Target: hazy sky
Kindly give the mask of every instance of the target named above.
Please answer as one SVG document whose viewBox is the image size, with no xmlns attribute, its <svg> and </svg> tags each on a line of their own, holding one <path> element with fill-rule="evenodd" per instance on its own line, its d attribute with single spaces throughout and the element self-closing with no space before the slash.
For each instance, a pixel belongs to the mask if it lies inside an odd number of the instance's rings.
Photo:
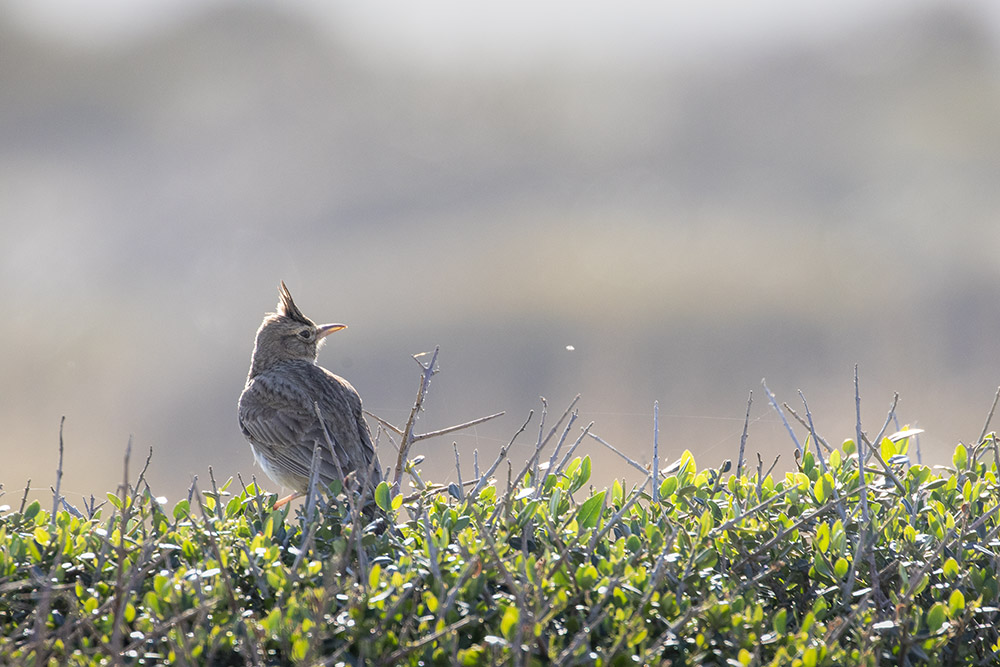
<svg viewBox="0 0 1000 667">
<path fill-rule="evenodd" d="M 290 0 L 279 5 L 293 11 L 311 14 L 343 39 L 362 41 L 376 55 L 426 58 L 434 64 L 459 65 L 473 55 L 477 67 L 491 61 L 499 66 L 524 65 L 540 57 L 593 60 L 643 58 L 665 51 L 696 54 L 787 39 L 816 39 L 886 15 L 944 4 L 934 0 L 840 0 L 836 2 L 803 2 L 795 0 L 760 0 L 751 4 L 740 0 L 709 0 L 697 3 L 629 1 L 616 3 L 612 12 L 604 3 L 591 1 L 528 2 L 523 0 L 491 4 L 439 0 L 411 3 L 382 0 L 359 2 L 316 0 Z M 223 0 L 102 0 L 0 0 L 5 12 L 25 27 L 75 41 L 103 43 L 140 38 L 146 30 L 158 28 L 208 6 L 225 4 Z M 976 6 L 989 23 L 997 25 L 1000 12 L 995 3 L 982 0 L 965 3 Z"/>
</svg>

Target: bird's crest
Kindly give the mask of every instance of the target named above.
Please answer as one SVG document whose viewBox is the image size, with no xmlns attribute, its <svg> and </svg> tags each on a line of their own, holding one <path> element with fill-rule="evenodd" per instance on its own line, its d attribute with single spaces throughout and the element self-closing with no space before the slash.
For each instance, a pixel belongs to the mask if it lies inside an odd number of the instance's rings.
<svg viewBox="0 0 1000 667">
<path fill-rule="evenodd" d="M 308 318 L 307 318 L 295 304 L 291 295 L 288 289 L 282 280 L 279 289 L 279 302 L 277 306 L 277 310 L 278 314 L 298 322 L 305 324 L 315 324 Z"/>
</svg>

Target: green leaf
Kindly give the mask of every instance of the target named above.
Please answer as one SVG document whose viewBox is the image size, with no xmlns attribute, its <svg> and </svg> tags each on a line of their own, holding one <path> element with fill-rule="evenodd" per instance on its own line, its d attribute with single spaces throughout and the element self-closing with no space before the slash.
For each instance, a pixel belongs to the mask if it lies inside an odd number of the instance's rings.
<svg viewBox="0 0 1000 667">
<path fill-rule="evenodd" d="M 834 450 L 830 455 L 828 462 L 830 468 L 836 471 L 841 467 L 842 462 L 842 458 L 839 450 Z"/>
<path fill-rule="evenodd" d="M 26 507 L 23 515 L 26 520 L 33 520 L 40 510 L 40 502 L 36 500 L 31 503 Z"/>
<path fill-rule="evenodd" d="M 815 484 L 813 489 L 817 502 L 821 504 L 824 503 L 826 496 L 824 486 L 825 479 L 822 477 L 819 478 Z"/>
<path fill-rule="evenodd" d="M 955 449 L 952 460 L 954 465 L 957 470 L 962 470 L 966 469 L 968 461 L 968 453 L 966 448 L 963 444 L 958 444 Z"/>
<path fill-rule="evenodd" d="M 713 518 L 710 511 L 706 511 L 701 514 L 699 521 L 699 536 L 702 540 L 709 534 L 714 524 Z"/>
<path fill-rule="evenodd" d="M 953 579 L 959 576 L 959 567 L 957 562 L 953 557 L 949 557 L 943 564 L 942 568 L 944 576 L 949 579 Z"/>
<path fill-rule="evenodd" d="M 588 563 L 579 567 L 575 575 L 575 579 L 578 585 L 584 589 L 589 589 L 596 583 L 599 577 L 599 573 L 593 564 Z"/>
<path fill-rule="evenodd" d="M 884 437 L 881 442 L 880 451 L 883 460 L 887 461 L 894 456 L 899 453 L 899 449 L 893 441 L 886 437 Z"/>
<path fill-rule="evenodd" d="M 391 503 L 391 509 L 396 512 L 401 506 L 404 499 L 402 494 L 397 494 L 392 498 Z"/>
<path fill-rule="evenodd" d="M 44 546 L 48 544 L 51 538 L 48 530 L 40 526 L 34 529 L 33 534 L 35 541 Z"/>
<path fill-rule="evenodd" d="M 240 511 L 242 507 L 242 501 L 240 497 L 234 497 L 227 503 L 226 510 L 226 514 L 227 518 L 231 518 L 237 516 Z"/>
<path fill-rule="evenodd" d="M 509 605 L 504 611 L 501 621 L 500 628 L 503 635 L 509 641 L 514 641 L 514 630 L 519 620 L 519 611 L 515 605 Z"/>
<path fill-rule="evenodd" d="M 558 511 L 562 498 L 562 489 L 558 487 L 554 488 L 550 497 L 548 508 L 549 516 L 554 519 L 558 517 Z"/>
<path fill-rule="evenodd" d="M 519 513 L 515 524 L 520 528 L 523 528 L 532 517 L 533 517 L 537 510 L 541 501 L 540 499 L 534 499 L 525 504 L 524 508 Z"/>
<path fill-rule="evenodd" d="M 611 501 L 613 505 L 620 507 L 622 503 L 624 492 L 621 484 L 618 479 L 615 479 L 612 488 Z"/>
<path fill-rule="evenodd" d="M 583 458 L 579 469 L 574 476 L 570 489 L 571 493 L 579 489 L 590 480 L 592 468 L 592 463 L 589 455 Z"/>
<path fill-rule="evenodd" d="M 673 495 L 677 488 L 679 483 L 676 476 L 670 476 L 665 478 L 661 484 L 659 490 L 659 496 L 661 501 L 668 498 Z"/>
<path fill-rule="evenodd" d="M 303 637 L 299 637 L 293 641 L 292 648 L 292 658 L 294 662 L 302 661 L 306 655 L 309 647 L 309 643 L 307 639 Z"/>
<path fill-rule="evenodd" d="M 830 529 L 829 524 L 824 522 L 825 523 L 820 523 L 816 530 L 815 543 L 820 552 L 825 554 L 829 550 L 830 540 Z"/>
<path fill-rule="evenodd" d="M 837 559 L 834 565 L 834 572 L 839 579 L 843 579 L 846 575 L 848 571 L 849 567 L 849 562 L 845 558 L 841 557 Z"/>
<path fill-rule="evenodd" d="M 374 498 L 377 506 L 381 509 L 386 512 L 390 511 L 391 507 L 391 502 L 389 485 L 385 481 L 381 481 L 375 489 Z"/>
<path fill-rule="evenodd" d="M 189 511 L 189 501 L 185 499 L 178 502 L 175 506 L 173 510 L 173 518 L 178 521 L 188 515 Z"/>
<path fill-rule="evenodd" d="M 108 491 L 106 495 L 109 501 L 116 509 L 121 510 L 122 506 L 122 501 L 120 497 Z"/>
<path fill-rule="evenodd" d="M 948 606 L 953 616 L 960 613 L 965 610 L 965 600 L 964 595 L 960 590 L 956 589 L 950 594 Z"/>
<path fill-rule="evenodd" d="M 577 522 L 581 528 L 592 528 L 596 526 L 599 520 L 603 506 L 606 490 L 603 490 L 587 500 L 581 505 L 577 515 Z"/>
<path fill-rule="evenodd" d="M 933 605 L 927 613 L 927 627 L 933 632 L 938 631 L 947 619 L 947 609 L 945 605 L 939 602 Z"/>
<path fill-rule="evenodd" d="M 786 634 L 787 614 L 787 609 L 782 608 L 773 616 L 773 629 L 777 635 L 782 636 Z"/>
</svg>

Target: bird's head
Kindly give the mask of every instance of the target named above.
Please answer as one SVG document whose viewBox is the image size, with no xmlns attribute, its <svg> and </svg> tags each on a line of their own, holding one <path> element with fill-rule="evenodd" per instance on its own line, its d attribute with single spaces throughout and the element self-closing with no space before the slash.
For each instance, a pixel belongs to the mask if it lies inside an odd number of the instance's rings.
<svg viewBox="0 0 1000 667">
<path fill-rule="evenodd" d="M 318 350 L 327 335 L 345 328 L 345 324 L 324 324 L 318 325 L 304 315 L 294 302 L 288 289 L 282 280 L 279 289 L 279 299 L 276 312 L 267 314 L 258 330 L 253 357 L 253 364 L 259 370 L 278 362 L 290 360 L 305 360 L 315 363 Z"/>
</svg>

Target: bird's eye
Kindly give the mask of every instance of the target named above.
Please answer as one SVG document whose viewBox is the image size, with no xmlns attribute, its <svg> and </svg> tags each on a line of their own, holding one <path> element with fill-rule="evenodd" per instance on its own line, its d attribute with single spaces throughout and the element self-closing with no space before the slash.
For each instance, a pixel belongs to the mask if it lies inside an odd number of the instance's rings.
<svg viewBox="0 0 1000 667">
<path fill-rule="evenodd" d="M 311 339 L 313 335 L 312 331 L 308 329 L 303 329 L 305 330 L 300 331 L 298 335 L 302 339 L 307 341 Z"/>
</svg>

